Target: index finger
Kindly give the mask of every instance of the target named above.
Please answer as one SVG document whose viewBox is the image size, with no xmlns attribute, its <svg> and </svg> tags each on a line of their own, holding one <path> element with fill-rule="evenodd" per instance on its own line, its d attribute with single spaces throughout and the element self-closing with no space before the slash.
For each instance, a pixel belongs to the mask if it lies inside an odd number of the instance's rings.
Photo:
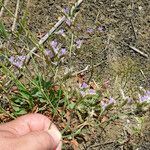
<svg viewBox="0 0 150 150">
<path fill-rule="evenodd" d="M 30 132 L 35 131 L 48 131 L 50 125 L 55 126 L 46 116 L 39 114 L 27 114 L 29 115 L 25 115 L 18 118 L 17 119 L 12 121 L 5 124 L 3 124 L 0 126 L 0 130 L 5 130 L 9 131 L 14 134 L 19 135 L 24 135 Z"/>
</svg>

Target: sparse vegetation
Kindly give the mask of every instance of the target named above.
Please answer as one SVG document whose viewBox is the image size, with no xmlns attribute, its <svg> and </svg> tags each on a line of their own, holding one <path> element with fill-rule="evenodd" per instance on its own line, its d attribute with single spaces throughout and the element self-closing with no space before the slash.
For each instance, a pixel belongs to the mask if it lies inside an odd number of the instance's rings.
<svg viewBox="0 0 150 150">
<path fill-rule="evenodd" d="M 0 122 L 6 122 L 24 114 L 31 113 L 41 113 L 49 117 L 58 126 L 62 133 L 63 137 L 63 149 L 84 149 L 88 150 L 97 149 L 115 149 L 131 149 L 148 150 L 150 141 L 150 126 L 149 122 L 150 104 L 150 66 L 149 23 L 149 2 L 140 0 L 134 1 L 127 0 L 123 1 L 85 0 L 68 0 L 46 1 L 42 0 L 26 1 L 0 0 Z"/>
</svg>

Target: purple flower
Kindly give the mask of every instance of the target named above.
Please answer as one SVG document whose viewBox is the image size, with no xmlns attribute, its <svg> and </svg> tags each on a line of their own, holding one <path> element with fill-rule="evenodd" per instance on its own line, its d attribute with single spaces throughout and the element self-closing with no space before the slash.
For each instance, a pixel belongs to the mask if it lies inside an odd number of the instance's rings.
<svg viewBox="0 0 150 150">
<path fill-rule="evenodd" d="M 114 103 L 112 104 L 116 103 L 116 100 L 111 97 L 110 96 L 109 103 L 110 104 L 111 104 Z"/>
<path fill-rule="evenodd" d="M 55 53 L 56 54 L 57 54 L 59 49 L 57 40 L 53 40 L 53 42 L 52 40 L 50 44 L 53 49 Z"/>
<path fill-rule="evenodd" d="M 150 91 L 146 91 L 145 94 L 146 95 L 141 96 L 140 94 L 139 99 L 139 100 L 141 103 L 146 102 L 150 102 Z"/>
<path fill-rule="evenodd" d="M 105 27 L 104 26 L 100 26 L 96 29 L 99 29 L 97 30 L 101 32 L 105 31 Z"/>
<path fill-rule="evenodd" d="M 93 33 L 94 31 L 94 29 L 92 28 L 87 28 L 86 32 L 89 33 Z"/>
<path fill-rule="evenodd" d="M 101 105 L 103 110 L 105 110 L 106 107 L 112 104 L 115 104 L 116 102 L 117 101 L 113 98 L 111 96 L 108 102 L 101 101 Z"/>
<path fill-rule="evenodd" d="M 65 35 L 65 30 L 64 29 L 61 29 L 57 32 L 55 33 L 61 35 L 64 37 Z"/>
<path fill-rule="evenodd" d="M 145 94 L 146 95 L 150 96 L 150 91 L 146 91 Z"/>
<path fill-rule="evenodd" d="M 26 58 L 26 56 L 15 56 L 17 57 L 11 56 L 9 59 L 10 62 L 15 66 L 19 68 L 22 68 L 24 62 Z"/>
<path fill-rule="evenodd" d="M 66 48 L 62 48 L 59 54 L 59 58 L 60 57 L 66 54 Z"/>
<path fill-rule="evenodd" d="M 106 108 L 108 104 L 102 101 L 101 102 L 101 106 L 104 111 L 105 109 Z"/>
<path fill-rule="evenodd" d="M 81 48 L 83 42 L 84 41 L 79 39 L 77 40 L 76 40 L 75 44 L 76 42 L 76 45 L 77 49 Z"/>
<path fill-rule="evenodd" d="M 132 101 L 132 100 L 129 96 L 127 99 L 128 104 L 129 103 L 133 102 Z"/>
<path fill-rule="evenodd" d="M 50 58 L 53 58 L 54 56 L 53 52 L 51 50 L 47 49 L 45 51 L 45 55 L 48 56 L 50 56 Z"/>
<path fill-rule="evenodd" d="M 81 86 L 81 88 L 87 88 L 88 86 L 84 81 Z"/>
<path fill-rule="evenodd" d="M 94 89 L 90 89 L 89 92 L 90 95 L 92 95 L 96 94 L 96 91 Z"/>
<path fill-rule="evenodd" d="M 71 26 L 72 23 L 70 19 L 66 19 L 66 24 L 69 26 Z"/>
<path fill-rule="evenodd" d="M 144 102 L 150 102 L 150 96 L 146 95 L 142 96 L 141 95 L 139 99 L 141 103 Z"/>
<path fill-rule="evenodd" d="M 68 7 L 65 7 L 64 9 L 64 13 L 69 14 L 70 11 Z"/>
</svg>

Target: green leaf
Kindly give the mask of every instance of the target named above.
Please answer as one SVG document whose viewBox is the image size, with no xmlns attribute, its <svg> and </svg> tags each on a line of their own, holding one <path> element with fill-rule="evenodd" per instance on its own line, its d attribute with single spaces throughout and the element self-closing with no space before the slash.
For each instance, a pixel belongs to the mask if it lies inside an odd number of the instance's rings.
<svg viewBox="0 0 150 150">
<path fill-rule="evenodd" d="M 0 21 L 0 38 L 5 38 L 5 40 L 8 36 L 8 34 L 3 23 Z"/>
<path fill-rule="evenodd" d="M 72 102 L 68 105 L 68 109 L 74 109 L 74 108 L 76 104 L 73 102 Z"/>
</svg>

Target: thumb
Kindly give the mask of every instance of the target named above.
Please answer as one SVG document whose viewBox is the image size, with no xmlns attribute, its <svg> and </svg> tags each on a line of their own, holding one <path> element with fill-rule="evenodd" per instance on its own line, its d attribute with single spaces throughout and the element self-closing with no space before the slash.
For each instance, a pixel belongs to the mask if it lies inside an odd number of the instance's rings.
<svg viewBox="0 0 150 150">
<path fill-rule="evenodd" d="M 39 131 L 31 132 L 23 136 L 19 137 L 15 143 L 16 143 L 15 148 L 16 146 L 16 150 L 61 150 L 61 135 L 59 131 L 57 130 L 52 129 L 47 132 L 45 131 Z"/>
</svg>

